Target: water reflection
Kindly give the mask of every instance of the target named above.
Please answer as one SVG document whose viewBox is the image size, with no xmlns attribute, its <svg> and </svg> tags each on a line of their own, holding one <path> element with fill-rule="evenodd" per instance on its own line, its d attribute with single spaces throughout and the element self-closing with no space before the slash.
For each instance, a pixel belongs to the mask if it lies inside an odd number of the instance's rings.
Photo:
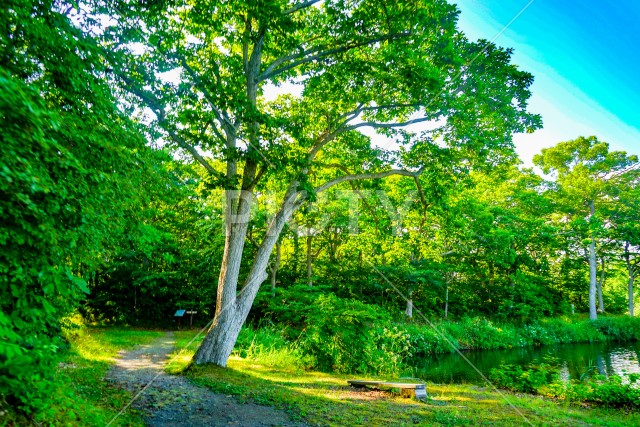
<svg viewBox="0 0 640 427">
<path fill-rule="evenodd" d="M 601 374 L 607 376 L 633 373 L 640 374 L 640 342 L 626 343 L 567 344 L 551 346 L 519 348 L 507 350 L 481 351 L 464 352 L 465 356 L 487 377 L 492 368 L 505 364 L 523 365 L 542 363 L 550 357 L 556 358 L 560 365 L 560 376 L 565 380 L 577 378 L 588 372 Z M 413 372 L 407 373 L 416 376 L 438 383 L 477 383 L 482 382 L 481 376 L 461 357 L 457 353 L 436 355 L 430 358 L 420 360 L 415 363 Z"/>
</svg>

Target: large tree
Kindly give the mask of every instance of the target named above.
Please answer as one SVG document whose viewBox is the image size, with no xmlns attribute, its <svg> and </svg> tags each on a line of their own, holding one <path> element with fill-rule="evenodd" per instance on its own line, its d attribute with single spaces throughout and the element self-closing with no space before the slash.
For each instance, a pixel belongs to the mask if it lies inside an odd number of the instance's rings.
<svg viewBox="0 0 640 427">
<path fill-rule="evenodd" d="M 385 2 L 376 0 L 350 1 L 209 1 L 169 0 L 157 3 L 111 2 L 97 10 L 113 17 L 103 29 L 103 42 L 114 72 L 132 103 L 151 111 L 150 135 L 191 156 L 205 167 L 217 183 L 226 190 L 225 246 L 217 288 L 217 303 L 214 321 L 195 357 L 195 363 L 214 363 L 224 367 L 261 283 L 266 279 L 269 257 L 281 231 L 296 209 L 315 195 L 341 183 L 393 175 L 418 176 L 430 162 L 437 162 L 442 152 L 467 167 L 480 159 L 495 162 L 513 155 L 511 134 L 539 128 L 540 118 L 526 111 L 532 76 L 510 63 L 512 52 L 485 41 L 471 42 L 456 28 L 458 9 L 442 0 Z M 245 272 L 240 275 L 249 224 L 237 219 L 251 210 L 251 197 L 268 176 L 276 176 L 282 187 L 281 202 Z M 279 87 L 290 88 L 288 95 L 271 96 Z M 423 127 L 408 127 L 423 122 Z"/>
</svg>

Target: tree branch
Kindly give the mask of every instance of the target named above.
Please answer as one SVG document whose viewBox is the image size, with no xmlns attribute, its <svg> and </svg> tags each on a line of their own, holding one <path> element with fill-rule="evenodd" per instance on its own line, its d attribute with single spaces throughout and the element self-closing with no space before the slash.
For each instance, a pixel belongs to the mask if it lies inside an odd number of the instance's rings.
<svg viewBox="0 0 640 427">
<path fill-rule="evenodd" d="M 388 171 L 376 173 L 371 173 L 347 175 L 342 176 L 329 181 L 315 189 L 316 194 L 326 190 L 331 187 L 343 182 L 362 180 L 367 179 L 377 179 L 395 175 L 414 177 L 418 176 L 422 173 L 422 169 L 414 172 L 400 169 L 393 169 Z"/>
<path fill-rule="evenodd" d="M 411 34 L 409 31 L 400 33 L 383 35 L 359 42 L 356 42 L 324 51 L 325 46 L 309 49 L 299 53 L 282 57 L 275 60 L 259 75 L 258 80 L 263 81 L 302 65 L 334 54 L 341 53 L 360 47 L 387 40 L 392 40 L 398 38 L 405 37 Z M 297 58 L 301 58 L 285 66 L 278 68 L 283 63 Z"/>
<path fill-rule="evenodd" d="M 343 132 L 363 127 L 370 127 L 375 129 L 382 128 L 397 128 L 407 126 L 413 124 L 425 122 L 432 120 L 429 116 L 398 123 L 385 123 L 367 122 L 357 123 L 357 124 L 345 127 L 342 131 Z"/>
<path fill-rule="evenodd" d="M 295 5 L 288 9 L 283 12 L 283 15 L 287 15 L 292 14 L 298 11 L 309 7 L 315 4 L 320 2 L 322 0 L 309 0 Z"/>
<path fill-rule="evenodd" d="M 185 58 L 181 57 L 181 61 L 182 65 L 193 80 L 195 84 L 200 90 L 204 96 L 212 110 L 217 120 L 224 126 L 226 131 L 231 134 L 235 133 L 235 127 L 224 112 L 219 110 L 216 106 L 213 97 L 203 84 L 201 80 L 195 71 L 188 64 Z"/>
<path fill-rule="evenodd" d="M 374 106 L 365 107 L 361 105 L 354 110 L 350 112 L 345 113 L 340 117 L 346 117 L 352 115 L 356 112 L 358 114 L 365 111 L 374 111 L 386 109 L 401 108 L 419 107 L 422 105 L 418 103 L 413 103 L 405 104 L 398 103 L 394 104 L 386 104 Z"/>
<path fill-rule="evenodd" d="M 121 76 L 121 77 L 129 87 L 129 91 L 139 98 L 151 109 L 158 119 L 158 123 L 167 133 L 176 144 L 187 151 L 211 174 L 218 177 L 222 176 L 222 173 L 218 171 L 203 157 L 199 154 L 195 148 L 189 144 L 170 127 L 165 114 L 164 110 L 155 96 L 136 87 L 130 79 L 125 76 Z"/>
</svg>

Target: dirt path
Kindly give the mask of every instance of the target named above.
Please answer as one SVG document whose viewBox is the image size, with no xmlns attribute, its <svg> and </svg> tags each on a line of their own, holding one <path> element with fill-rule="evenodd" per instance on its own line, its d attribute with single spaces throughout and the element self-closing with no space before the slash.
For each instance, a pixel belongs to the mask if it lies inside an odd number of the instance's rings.
<svg viewBox="0 0 640 427">
<path fill-rule="evenodd" d="M 108 372 L 106 379 L 126 389 L 135 394 L 157 376 L 153 382 L 131 405 L 146 414 L 145 419 L 148 425 L 154 427 L 162 427 L 183 426 L 187 427 L 206 426 L 304 426 L 304 424 L 292 422 L 284 412 L 268 407 L 249 403 L 245 404 L 237 402 L 235 398 L 216 394 L 205 388 L 194 385 L 183 377 L 166 374 L 163 369 L 169 354 L 173 351 L 175 342 L 172 333 L 168 332 L 165 336 L 148 345 L 139 346 L 130 351 L 122 352 L 116 363 Z"/>
</svg>

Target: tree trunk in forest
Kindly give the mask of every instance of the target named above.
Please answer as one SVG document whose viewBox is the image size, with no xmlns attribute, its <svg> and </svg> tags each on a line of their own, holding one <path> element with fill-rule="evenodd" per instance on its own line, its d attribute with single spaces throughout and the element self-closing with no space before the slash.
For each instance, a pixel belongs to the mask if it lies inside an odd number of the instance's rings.
<svg viewBox="0 0 640 427">
<path fill-rule="evenodd" d="M 592 232 L 591 241 L 589 245 L 589 267 L 590 271 L 589 300 L 589 316 L 591 320 L 597 319 L 596 297 L 597 279 L 597 271 L 595 237 Z M 591 217 L 595 216 L 595 205 L 594 201 L 589 201 L 589 205 Z"/>
<path fill-rule="evenodd" d="M 413 310 L 413 306 L 412 291 L 409 291 L 408 295 L 407 304 L 405 312 L 407 319 L 410 320 L 412 319 Z"/>
<path fill-rule="evenodd" d="M 300 264 L 299 260 L 300 248 L 300 244 L 299 237 L 297 232 L 293 233 L 293 264 L 292 269 L 296 276 L 300 273 Z"/>
<path fill-rule="evenodd" d="M 446 286 L 445 295 L 445 299 L 444 318 L 446 319 L 448 318 L 448 314 L 449 296 L 449 285 L 447 282 Z"/>
<path fill-rule="evenodd" d="M 281 239 L 278 239 L 275 249 L 276 249 L 276 253 L 275 258 L 270 268 L 271 272 L 270 278 L 271 286 L 271 290 L 272 296 L 276 296 L 276 285 L 277 273 L 280 265 L 281 259 L 281 249 L 282 243 Z"/>
<path fill-rule="evenodd" d="M 309 287 L 313 287 L 313 261 L 312 246 L 312 242 L 313 236 L 309 233 L 306 238 L 306 255 L 307 277 L 307 282 Z"/>
<path fill-rule="evenodd" d="M 601 260 L 601 270 L 600 277 L 597 282 L 597 286 L 598 308 L 598 312 L 603 313 L 605 312 L 603 297 L 603 293 L 602 289 L 605 278 L 605 261 L 603 257 Z"/>
<path fill-rule="evenodd" d="M 631 317 L 634 317 L 634 276 L 630 275 L 628 279 L 628 303 L 629 313 Z"/>
<path fill-rule="evenodd" d="M 233 191 L 227 191 L 227 208 L 225 212 L 227 235 L 225 239 L 225 247 L 219 280 L 216 310 L 214 320 L 204 340 L 194 356 L 195 364 L 212 363 L 219 366 L 225 367 L 241 328 L 245 321 L 260 286 L 267 278 L 268 262 L 272 251 L 285 224 L 291 217 L 296 207 L 298 181 L 291 183 L 281 207 L 269 226 L 262 243 L 258 249 L 241 291 L 237 293 L 238 278 L 248 221 L 241 221 L 237 224 L 233 224 L 235 212 L 249 212 L 243 209 L 250 209 L 249 203 L 240 196 L 237 204 L 238 208 L 234 213 Z"/>
<path fill-rule="evenodd" d="M 629 313 L 631 317 L 634 317 L 634 284 L 636 272 L 636 266 L 632 264 L 631 260 L 630 249 L 630 242 L 626 241 L 625 244 L 625 259 L 627 267 L 628 273 L 628 303 Z"/>
</svg>

